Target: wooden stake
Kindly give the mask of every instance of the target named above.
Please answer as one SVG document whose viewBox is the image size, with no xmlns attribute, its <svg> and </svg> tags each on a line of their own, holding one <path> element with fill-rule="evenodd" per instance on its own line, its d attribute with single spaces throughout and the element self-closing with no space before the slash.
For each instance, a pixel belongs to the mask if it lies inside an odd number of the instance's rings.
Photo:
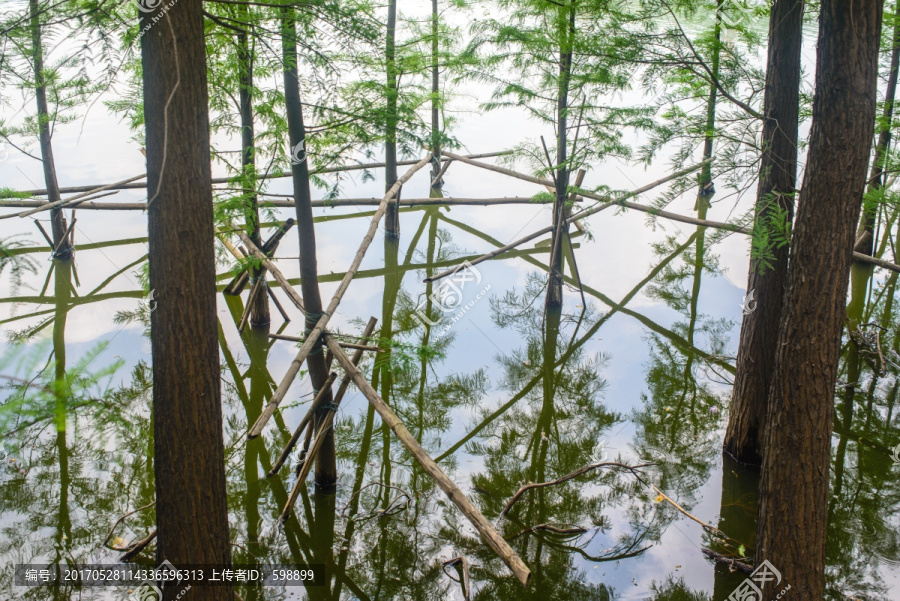
<svg viewBox="0 0 900 601">
<path fill-rule="evenodd" d="M 266 286 L 266 290 L 271 299 L 277 308 L 279 312 L 283 318 L 286 323 L 291 321 L 280 302 L 277 298 L 272 290 L 269 286 Z"/>
<path fill-rule="evenodd" d="M 419 170 L 430 162 L 430 155 L 419 161 L 398 180 L 385 195 L 370 223 L 369 228 L 357 252 L 351 265 L 341 282 L 331 301 L 313 329 L 307 336 L 305 341 L 271 399 L 248 434 L 248 438 L 254 438 L 260 435 L 265 425 L 272 416 L 280 403 L 283 399 L 306 358 L 318 339 L 322 335 L 329 320 L 336 310 L 351 281 L 358 270 L 368 248 L 371 244 L 377 231 L 379 223 L 386 210 L 388 202 L 395 197 L 402 186 L 407 181 Z"/>
<path fill-rule="evenodd" d="M 486 544 L 491 547 L 506 564 L 524 586 L 528 586 L 531 576 L 531 572 L 518 555 L 450 478 L 445 474 L 408 430 L 397 416 L 378 394 L 364 376 L 352 363 L 332 336 L 326 336 L 326 343 L 338 361 L 373 407 L 410 453 L 477 530 Z"/>
<path fill-rule="evenodd" d="M 141 179 L 145 178 L 147 175 L 139 175 L 122 181 L 92 189 L 88 191 L 70 198 L 44 204 L 40 207 L 19 213 L 4 216 L 0 216 L 0 219 L 10 218 L 15 216 L 24 217 L 46 210 L 66 205 L 78 200 L 106 190 Z M 41 191 L 41 193 L 46 193 L 46 191 Z"/>
<path fill-rule="evenodd" d="M 300 295 L 289 283 L 285 277 L 273 262 L 270 261 L 250 240 L 245 233 L 241 232 L 242 239 L 248 250 L 248 252 L 256 258 L 261 260 L 262 264 L 271 274 L 288 295 L 291 300 L 299 310 L 305 314 L 305 310 Z M 224 236 L 219 238 L 225 247 L 239 260 L 243 258 L 236 247 Z"/>
</svg>

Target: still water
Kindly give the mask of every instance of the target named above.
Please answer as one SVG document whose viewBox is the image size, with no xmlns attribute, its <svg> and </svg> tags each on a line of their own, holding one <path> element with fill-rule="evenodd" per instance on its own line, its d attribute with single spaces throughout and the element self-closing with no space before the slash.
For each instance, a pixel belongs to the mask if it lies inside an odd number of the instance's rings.
<svg viewBox="0 0 900 601">
<path fill-rule="evenodd" d="M 335 420 L 340 479 L 334 495 L 304 488 L 286 524 L 277 521 L 293 484 L 291 463 L 270 479 L 268 473 L 312 399 L 304 371 L 262 437 L 248 442 L 245 436 L 296 353 L 296 343 L 268 337 L 301 334 L 302 320 L 273 281 L 273 289 L 292 320 L 286 324 L 273 306 L 270 327 L 237 331 L 246 298 L 219 294 L 219 330 L 231 536 L 235 564 L 326 564 L 327 587 L 237 588 L 242 600 L 284 599 L 459 600 L 467 598 L 457 569 L 441 563 L 462 555 L 468 562 L 471 599 L 596 600 L 725 600 L 747 575 L 706 559 L 703 548 L 734 557 L 754 555 L 757 474 L 723 459 L 720 451 L 728 409 L 746 266 L 727 255 L 747 243 L 681 224 L 648 231 L 644 214 L 598 215 L 587 235 L 573 230 L 562 314 L 543 312 L 549 246 L 545 240 L 479 265 L 461 291 L 463 301 L 444 312 L 422 279 L 465 257 L 475 257 L 549 223 L 549 208 L 528 204 L 493 207 L 415 208 L 402 211 L 400 243 L 376 241 L 332 324 L 350 340 L 359 335 L 370 315 L 379 318 L 374 343 L 392 352 L 363 359 L 364 371 L 417 439 L 497 527 L 534 573 L 525 591 L 353 388 L 347 395 Z M 17 250 L 25 271 L 4 270 L 1 326 L 8 343 L 0 359 L 2 458 L 0 492 L 0 597 L 12 599 L 132 599 L 126 588 L 13 588 L 12 565 L 28 563 L 111 563 L 154 530 L 154 487 L 148 320 L 153 303 L 141 281 L 147 253 L 143 212 L 78 211 L 76 266 L 51 260 L 33 236 Z M 896 405 L 900 372 L 900 338 L 893 298 L 897 277 L 858 270 L 848 300 L 849 323 L 870 324 L 844 340 L 834 437 L 828 547 L 828 599 L 900 599 L 900 467 L 891 452 L 900 439 Z M 316 209 L 323 297 L 329 299 L 369 221 L 370 208 Z M 505 503 L 526 483 L 550 481 L 602 460 L 646 466 L 637 471 L 606 468 L 527 493 L 500 519 Z M 292 230 L 278 250 L 278 264 L 290 278 L 296 277 L 296 233 Z M 232 277 L 230 261 L 221 254 L 220 291 Z M 134 562 L 155 565 L 152 542 Z M 292 214 L 279 208 L 265 218 L 274 225 Z"/>
</svg>

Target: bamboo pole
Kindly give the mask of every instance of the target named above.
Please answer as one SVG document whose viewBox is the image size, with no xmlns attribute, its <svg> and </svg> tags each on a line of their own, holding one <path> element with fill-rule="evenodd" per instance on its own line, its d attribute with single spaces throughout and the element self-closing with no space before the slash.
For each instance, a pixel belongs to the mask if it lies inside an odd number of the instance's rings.
<svg viewBox="0 0 900 601">
<path fill-rule="evenodd" d="M 419 170 L 430 162 L 430 156 L 426 156 L 406 172 L 387 192 L 371 220 L 369 228 L 350 266 L 328 306 L 314 328 L 309 332 L 303 345 L 289 367 L 287 372 L 270 400 L 248 434 L 248 438 L 254 438 L 260 435 L 265 425 L 272 416 L 289 389 L 301 366 L 323 332 L 331 317 L 335 312 L 351 281 L 357 272 L 365 254 L 374 239 L 380 221 L 386 210 L 388 202 L 395 197 L 402 186 Z"/>
<path fill-rule="evenodd" d="M 350 374 L 345 374 L 334 397 L 333 405 L 315 434 L 315 442 L 302 459 L 292 491 L 280 517 L 282 523 L 286 521 L 307 478 L 317 454 L 325 439 L 325 434 L 333 425 L 333 421 L 338 407 L 349 386 L 351 379 Z M 365 340 L 369 338 L 373 332 L 377 321 L 376 317 L 371 317 L 360 339 Z M 363 354 L 363 350 L 357 350 L 350 360 L 354 367 L 358 366 Z M 312 417 L 315 408 L 311 408 L 307 416 Z M 309 422 L 311 431 L 314 425 Z M 269 474 L 276 472 L 275 467 Z"/>
<path fill-rule="evenodd" d="M 0 216 L 0 220 L 13 217 L 25 217 L 45 210 L 64 206 L 77 200 L 86 198 L 99 192 L 102 192 L 146 177 L 146 175 L 139 175 L 122 181 L 91 189 L 89 189 L 85 192 L 69 198 L 53 202 L 48 202 L 37 208 L 21 212 L 8 215 Z M 40 192 L 46 195 L 46 190 Z"/>
<path fill-rule="evenodd" d="M 338 361 L 350 376 L 359 389 L 410 453 L 473 525 L 487 544 L 497 553 L 524 586 L 528 586 L 532 573 L 516 553 L 476 507 L 468 499 L 455 483 L 445 474 L 408 430 L 397 416 L 378 394 L 371 385 L 345 354 L 332 336 L 326 336 L 326 343 Z"/>
<path fill-rule="evenodd" d="M 99 184 L 61 188 L 59 193 L 94 192 L 103 189 L 142 189 L 147 187 L 147 183 L 132 184 L 133 181 L 146 177 L 146 174 L 104 186 Z M 380 168 L 384 167 L 385 163 L 363 163 L 355 165 L 332 167 L 309 171 L 312 174 L 321 174 Z M 466 155 L 468 159 L 489 158 L 510 154 L 510 150 L 485 153 Z M 256 179 L 261 180 L 288 178 L 293 175 L 289 172 L 280 174 L 262 173 L 257 174 Z M 211 178 L 211 184 L 224 184 L 229 183 L 234 179 L 229 177 Z M 47 189 L 37 189 L 21 191 L 35 196 L 47 194 Z M 416 164 L 415 160 L 397 161 L 397 166 L 410 166 Z M 67 199 L 63 202 L 69 202 L 74 199 Z"/>
<path fill-rule="evenodd" d="M 340 342 L 341 347 L 347 349 L 351 349 L 374 352 L 378 352 L 383 350 L 376 346 L 367 345 L 354 343 Z M 296 342 L 302 342 L 306 339 L 300 337 L 277 334 L 269 334 L 269 338 L 280 340 Z"/>
<path fill-rule="evenodd" d="M 700 168 L 706 162 L 702 162 L 693 166 L 673 173 L 666 177 L 624 194 L 620 199 L 609 201 L 581 211 L 566 220 L 564 224 L 569 225 L 612 206 L 616 205 L 627 206 L 635 203 L 626 203 L 624 199 L 638 195 L 669 181 L 683 176 Z M 549 226 L 535 232 L 468 262 L 470 266 L 480 263 L 552 231 L 555 226 Z M 452 275 L 460 268 L 457 266 L 425 279 L 424 282 L 431 282 Z M 661 211 L 656 214 L 664 213 Z"/>
<path fill-rule="evenodd" d="M 422 198 L 402 199 L 398 201 L 400 207 L 433 206 L 487 206 L 513 204 L 549 204 L 553 201 L 536 201 L 530 197 L 494 197 L 488 198 L 447 197 L 443 198 Z M 350 198 L 349 199 L 315 200 L 311 203 L 313 208 L 333 208 L 375 206 L 380 205 L 380 198 Z M 85 200 L 74 204 L 80 209 L 97 210 L 146 210 L 147 206 L 145 202 L 123 203 L 93 203 Z M 0 209 L 7 208 L 42 208 L 50 203 L 43 200 L 0 200 Z M 274 208 L 294 208 L 294 203 L 292 199 L 260 201 L 262 206 Z M 581 201 L 581 197 L 576 200 Z"/>
<path fill-rule="evenodd" d="M 314 399 L 310 408 L 302 419 L 277 460 L 270 471 L 266 475 L 267 478 L 275 475 L 285 463 L 301 435 L 311 422 L 314 415 L 321 405 L 326 395 L 336 378 L 336 373 L 331 372 L 324 386 L 319 390 Z"/>
<path fill-rule="evenodd" d="M 303 305 L 301 297 L 277 267 L 250 241 L 242 231 L 242 239 L 247 247 L 249 252 L 256 258 L 260 259 L 263 265 L 273 276 L 295 305 L 301 312 L 305 313 L 305 309 Z M 227 249 L 239 260 L 244 258 L 233 244 L 223 236 L 219 239 Z"/>
</svg>

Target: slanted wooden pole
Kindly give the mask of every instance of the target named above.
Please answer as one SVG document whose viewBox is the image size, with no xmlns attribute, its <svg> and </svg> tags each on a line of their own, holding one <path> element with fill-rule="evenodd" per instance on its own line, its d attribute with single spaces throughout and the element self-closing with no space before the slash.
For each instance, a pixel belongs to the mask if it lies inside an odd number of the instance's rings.
<svg viewBox="0 0 900 601">
<path fill-rule="evenodd" d="M 373 216 L 368 230 L 358 250 L 350 267 L 344 276 L 333 298 L 313 329 L 307 335 L 306 340 L 288 369 L 286 374 L 260 416 L 248 433 L 248 438 L 254 438 L 260 435 L 263 429 L 285 396 L 306 358 L 324 332 L 325 328 L 347 290 L 351 281 L 356 274 L 367 251 L 373 240 L 388 203 L 405 183 L 419 170 L 429 163 L 431 156 L 425 156 L 401 177 L 387 193 Z"/>
<path fill-rule="evenodd" d="M 500 557 L 524 586 L 528 586 L 532 573 L 522 560 L 477 508 L 468 499 L 455 483 L 446 475 L 404 425 L 401 421 L 344 353 L 337 341 L 331 336 L 326 336 L 326 343 L 338 361 L 373 407 L 410 453 L 477 530 L 483 539 Z"/>
</svg>

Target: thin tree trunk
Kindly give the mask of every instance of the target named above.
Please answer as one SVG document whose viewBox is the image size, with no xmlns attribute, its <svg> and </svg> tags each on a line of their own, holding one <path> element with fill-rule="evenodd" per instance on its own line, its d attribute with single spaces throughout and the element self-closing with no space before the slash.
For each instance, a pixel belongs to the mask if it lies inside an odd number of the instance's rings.
<svg viewBox="0 0 900 601">
<path fill-rule="evenodd" d="M 398 117 L 397 113 L 398 95 L 398 83 L 396 61 L 396 42 L 395 37 L 397 6 L 397 0 L 389 0 L 387 25 L 386 48 L 387 102 L 385 124 L 385 191 L 389 190 L 397 180 L 397 133 Z M 389 238 L 399 238 L 400 231 L 399 216 L 399 209 L 396 201 L 401 197 L 399 192 L 395 198 L 388 205 L 385 217 L 385 235 Z"/>
<path fill-rule="evenodd" d="M 160 18 L 142 38 L 143 89 L 146 124 L 146 148 L 150 197 L 148 212 L 150 285 L 158 302 L 151 314 L 151 345 L 153 365 L 153 399 L 158 540 L 157 562 L 168 560 L 177 567 L 190 564 L 223 565 L 231 564 L 225 473 L 216 306 L 213 206 L 211 190 L 207 83 L 203 17 L 200 0 L 180 1 L 165 14 L 142 14 L 141 27 L 151 23 L 153 15 Z M 231 598 L 231 586 L 217 587 L 193 587 L 190 598 L 201 601 Z M 163 590 L 163 600 L 172 601 L 181 589 L 167 585 Z"/>
<path fill-rule="evenodd" d="M 322 315 L 323 310 L 318 281 L 315 233 L 312 211 L 308 161 L 293 161 L 292 167 L 293 183 L 299 242 L 299 255 L 302 296 L 306 310 L 305 328 L 307 337 Z M 299 143 L 305 148 L 305 129 L 299 87 L 296 39 L 296 26 L 290 8 L 283 11 L 282 29 L 285 93 L 285 99 L 291 148 L 296 148 Z M 328 432 L 316 459 L 315 482 L 319 487 L 332 487 L 337 480 L 333 429 Z M 307 364 L 313 388 L 318 392 L 325 384 L 329 376 L 321 339 L 309 354 Z M 323 406 L 317 417 L 316 432 L 320 420 L 324 418 L 332 399 L 330 390 L 323 399 Z"/>
<path fill-rule="evenodd" d="M 42 30 L 40 19 L 39 0 L 30 0 L 31 27 L 33 50 L 33 63 L 35 79 L 35 92 L 42 164 L 49 203 L 61 200 L 51 140 L 50 121 L 47 98 L 47 89 L 44 78 L 43 69 Z M 72 252 L 71 244 L 66 237 L 67 225 L 62 208 L 53 208 L 51 212 L 51 218 L 53 245 L 55 249 L 54 258 L 65 259 L 71 258 Z"/>
<path fill-rule="evenodd" d="M 431 41 L 432 61 L 432 89 L 431 112 L 432 164 L 430 197 L 437 198 L 442 197 L 442 180 L 439 176 L 441 165 L 440 143 L 441 139 L 439 101 L 440 88 L 439 83 L 439 21 L 438 0 L 432 0 L 432 37 Z"/>
<path fill-rule="evenodd" d="M 239 95 L 242 147 L 242 182 L 244 201 L 247 205 L 245 212 L 245 226 L 249 237 L 258 248 L 262 248 L 258 199 L 256 192 L 255 135 L 252 92 L 253 88 L 253 69 L 254 55 L 249 43 L 247 32 L 245 30 L 237 35 L 238 41 Z M 260 284 L 263 288 L 255 296 L 251 296 L 250 319 L 251 326 L 267 325 L 271 322 L 265 277 Z M 249 21 L 249 12 L 246 4 L 238 7 L 240 16 L 245 22 Z M 260 268 L 252 268 L 251 281 L 259 278 L 264 271 Z"/>
<path fill-rule="evenodd" d="M 565 205 L 568 195 L 568 179 L 569 175 L 567 147 L 568 113 L 568 97 L 571 74 L 575 29 L 575 6 L 559 8 L 560 30 L 559 80 L 557 99 L 557 155 L 555 199 L 552 223 L 554 227 L 551 234 L 551 242 L 550 269 L 548 279 L 548 289 L 545 301 L 545 310 L 558 309 L 562 307 L 563 297 L 562 293 L 563 277 L 562 271 L 563 249 L 563 241 L 568 231 L 568 224 L 565 218 Z"/>
<path fill-rule="evenodd" d="M 796 179 L 801 45 L 804 0 L 779 0 L 771 10 L 767 74 L 764 99 L 766 120 L 763 125 L 763 149 L 756 205 L 757 227 L 765 227 L 780 211 L 788 221 L 793 214 Z M 724 441 L 724 450 L 742 463 L 761 465 L 763 451 L 761 445 L 765 430 L 768 393 L 775 357 L 788 263 L 788 245 L 774 250 L 773 266 L 769 269 L 751 260 L 747 287 L 748 293 L 736 361 L 736 373 L 728 424 Z M 749 297 L 751 292 L 755 295 L 755 310 Z"/>
<path fill-rule="evenodd" d="M 877 91 L 878 57 L 883 4 L 880 0 L 824 0 L 821 5 L 815 92 L 808 159 L 790 252 L 790 260 L 768 405 L 757 534 L 757 564 L 767 559 L 784 577 L 778 588 L 773 580 L 763 590 L 766 599 L 789 583 L 792 597 L 804 600 L 824 598 L 826 551 L 826 527 L 835 386 L 853 244 L 867 172 L 868 155 L 873 132 Z"/>
<path fill-rule="evenodd" d="M 900 65 L 900 3 L 895 7 L 894 29 L 892 39 L 892 54 L 879 135 L 869 181 L 868 192 L 873 192 L 884 186 L 884 172 L 887 152 L 891 141 L 891 125 Z M 863 254 L 872 255 L 874 242 L 874 233 L 877 214 L 877 206 L 867 207 L 863 204 L 864 208 L 854 250 Z"/>
</svg>

